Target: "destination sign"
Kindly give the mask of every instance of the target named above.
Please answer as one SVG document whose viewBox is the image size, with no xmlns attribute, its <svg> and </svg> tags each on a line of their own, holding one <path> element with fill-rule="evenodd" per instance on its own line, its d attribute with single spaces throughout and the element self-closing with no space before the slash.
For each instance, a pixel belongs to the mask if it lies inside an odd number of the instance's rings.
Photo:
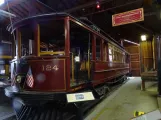
<svg viewBox="0 0 161 120">
<path fill-rule="evenodd" d="M 118 14 L 114 14 L 112 17 L 112 26 L 117 26 L 126 24 L 133 23 L 141 21 L 144 21 L 144 13 L 143 8 L 138 8 L 140 9 L 137 9 L 121 13 Z"/>
</svg>

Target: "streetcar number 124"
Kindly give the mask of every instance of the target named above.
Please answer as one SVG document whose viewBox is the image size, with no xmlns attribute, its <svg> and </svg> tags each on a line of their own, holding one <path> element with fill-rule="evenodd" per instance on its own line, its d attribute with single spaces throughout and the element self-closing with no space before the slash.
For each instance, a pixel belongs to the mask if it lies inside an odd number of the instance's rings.
<svg viewBox="0 0 161 120">
<path fill-rule="evenodd" d="M 42 65 L 42 71 L 53 71 L 51 70 L 57 71 L 59 69 L 57 65 L 51 66 L 53 65 Z"/>
</svg>

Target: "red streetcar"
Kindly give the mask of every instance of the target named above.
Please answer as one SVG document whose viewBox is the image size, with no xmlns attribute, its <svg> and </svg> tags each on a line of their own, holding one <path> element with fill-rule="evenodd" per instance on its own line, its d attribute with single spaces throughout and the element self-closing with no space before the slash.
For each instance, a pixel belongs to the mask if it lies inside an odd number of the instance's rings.
<svg viewBox="0 0 161 120">
<path fill-rule="evenodd" d="M 104 95 L 106 86 L 109 83 L 113 83 L 121 78 L 124 78 L 129 72 L 129 55 L 122 46 L 112 39 L 104 35 L 100 29 L 93 25 L 90 25 L 79 20 L 65 13 L 54 13 L 48 14 L 34 16 L 20 21 L 14 24 L 12 32 L 16 32 L 16 54 L 15 59 L 12 60 L 11 65 L 11 70 L 12 86 L 6 88 L 5 91 L 6 95 L 13 98 L 17 97 L 23 100 L 24 103 L 33 104 L 44 101 L 66 101 L 66 95 L 70 93 L 77 93 L 91 91 L 94 95 L 94 97 L 98 97 Z M 83 99 L 85 96 L 76 96 L 76 99 Z"/>
</svg>

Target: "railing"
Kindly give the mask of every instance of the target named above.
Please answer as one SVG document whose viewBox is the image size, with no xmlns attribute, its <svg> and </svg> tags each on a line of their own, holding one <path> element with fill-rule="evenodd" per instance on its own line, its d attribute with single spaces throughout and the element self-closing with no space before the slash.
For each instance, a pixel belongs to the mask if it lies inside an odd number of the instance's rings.
<svg viewBox="0 0 161 120">
<path fill-rule="evenodd" d="M 41 50 L 40 55 L 65 55 L 65 52 L 63 51 L 52 52 L 50 51 L 42 51 Z"/>
</svg>

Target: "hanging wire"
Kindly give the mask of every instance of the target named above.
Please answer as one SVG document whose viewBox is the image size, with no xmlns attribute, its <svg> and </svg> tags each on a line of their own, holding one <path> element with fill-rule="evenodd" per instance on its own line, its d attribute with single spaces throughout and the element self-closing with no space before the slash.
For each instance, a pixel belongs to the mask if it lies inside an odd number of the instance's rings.
<svg viewBox="0 0 161 120">
<path fill-rule="evenodd" d="M 11 27 L 13 32 L 13 24 L 12 20 L 11 15 L 9 15 Z M 11 13 L 10 10 L 8 2 L 8 0 L 5 0 L 7 4 L 7 8 L 9 13 Z M 16 47 L 16 40 L 14 32 L 13 33 L 14 43 Z"/>
</svg>

